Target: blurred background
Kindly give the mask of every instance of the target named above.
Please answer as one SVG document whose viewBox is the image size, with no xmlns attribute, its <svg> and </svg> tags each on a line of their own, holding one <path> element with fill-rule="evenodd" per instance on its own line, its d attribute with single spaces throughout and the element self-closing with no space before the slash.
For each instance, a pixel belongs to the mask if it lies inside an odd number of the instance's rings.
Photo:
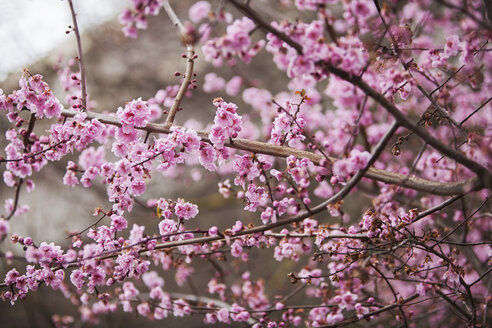
<svg viewBox="0 0 492 328">
<path fill-rule="evenodd" d="M 136 40 L 125 38 L 116 17 L 122 9 L 129 6 L 129 1 L 113 0 L 74 0 L 78 23 L 82 31 L 82 42 L 87 75 L 87 87 L 91 99 L 97 103 L 96 111 L 116 112 L 118 107 L 133 99 L 153 97 L 158 90 L 179 83 L 179 78 L 174 77 L 174 71 L 185 71 L 185 62 L 181 58 L 184 48 L 174 27 L 163 10 L 157 17 L 149 16 L 148 30 L 139 30 L 139 36 Z M 72 22 L 67 0 L 5 0 L 0 3 L 0 88 L 7 94 L 17 87 L 24 68 L 28 68 L 32 74 L 42 74 L 60 100 L 64 98 L 54 66 L 61 56 L 65 61 L 77 57 L 75 35 L 65 33 Z M 69 244 L 68 233 L 83 230 L 98 219 L 92 216 L 95 207 L 110 208 L 104 186 L 98 183 L 88 190 L 79 185 L 73 188 L 62 185 L 62 180 L 68 159 L 77 162 L 78 156 L 74 154 L 48 166 L 32 177 L 37 187 L 31 194 L 21 190 L 20 203 L 30 205 L 30 212 L 11 220 L 10 231 L 23 236 L 31 236 L 37 244 L 42 241 L 54 242 L 66 249 Z M 138 201 L 144 205 L 149 198 L 171 198 L 182 197 L 199 206 L 200 213 L 192 228 L 207 228 L 215 224 L 222 230 L 233 225 L 237 219 L 259 223 L 258 213 L 249 214 L 241 210 L 244 204 L 236 200 L 224 199 L 217 191 L 218 176 L 201 170 L 198 182 L 194 171 L 176 180 L 155 175 L 147 191 Z M 7 302 L 0 302 L 0 322 L 2 327 L 53 327 L 52 318 L 53 314 L 78 316 L 76 308 L 58 292 L 42 286 L 39 291 L 29 293 L 27 299 L 12 306 Z M 232 283 L 245 271 L 251 271 L 253 281 L 261 277 L 267 281 L 270 301 L 277 294 L 285 294 L 297 287 L 290 284 L 286 274 L 308 264 L 290 261 L 276 262 L 272 257 L 273 249 L 265 251 L 253 251 L 249 262 L 242 264 L 229 257 L 226 262 L 219 264 L 227 274 L 225 279 Z M 229 68 L 217 69 L 204 61 L 197 45 L 198 58 L 195 69 L 200 87 L 206 72 L 213 71 L 227 80 L 238 74 L 252 81 L 261 74 L 261 85 L 268 87 L 272 94 L 287 89 L 285 74 L 271 68 L 272 62 L 264 51 L 253 60 L 252 66 L 238 65 L 232 72 Z M 184 325 L 191 327 L 203 327 L 202 318 L 198 316 L 154 322 L 141 318 L 135 313 L 123 313 L 120 308 L 116 313 L 103 316 L 99 325 L 105 327 L 135 326 L 144 327 Z M 191 98 L 185 98 L 182 104 L 184 110 L 177 115 L 177 123 L 181 124 L 192 118 L 205 124 L 212 122 L 215 111 L 211 100 L 220 94 L 204 94 L 199 86 Z M 214 271 L 211 263 L 198 260 L 192 280 L 180 288 L 174 282 L 174 270 L 162 273 L 166 281 L 165 290 L 206 296 L 205 288 Z M 145 233 L 151 235 L 157 231 L 157 219 L 153 210 L 135 203 L 133 212 L 125 216 L 130 226 L 135 223 L 146 226 Z M 277 1 L 270 3 L 264 2 L 259 4 L 268 15 L 278 18 L 287 13 L 285 8 L 279 8 Z M 186 21 L 189 6 L 194 0 L 170 1 L 178 15 Z M 22 268 L 26 264 L 18 259 L 9 264 L 2 258 L 0 262 L 0 277 L 13 267 Z M 15 255 L 24 256 L 21 247 L 5 240 L 0 246 L 1 253 L 12 251 Z M 14 196 L 14 189 L 6 187 L 3 181 L 0 185 L 0 204 Z M 10 125 L 4 116 L 0 116 L 0 144 L 2 151 L 5 146 L 4 134 Z M 49 127 L 49 122 L 38 122 L 35 130 L 41 132 Z M 301 292 L 293 301 L 300 304 L 305 301 Z M 229 100 L 244 106 L 239 97 Z M 74 326 L 88 326 L 77 319 Z M 211 1 L 213 9 L 217 8 L 219 1 Z M 244 107 L 243 114 L 250 108 Z"/>
</svg>

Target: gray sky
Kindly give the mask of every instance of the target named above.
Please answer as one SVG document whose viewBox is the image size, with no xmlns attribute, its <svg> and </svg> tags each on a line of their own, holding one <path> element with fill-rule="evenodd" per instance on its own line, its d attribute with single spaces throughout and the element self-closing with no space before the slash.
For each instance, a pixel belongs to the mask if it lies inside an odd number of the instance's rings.
<svg viewBox="0 0 492 328">
<path fill-rule="evenodd" d="M 21 71 L 26 66 L 49 53 L 63 42 L 75 40 L 73 35 L 64 33 L 72 22 L 69 6 L 67 0 L 0 0 L 0 81 L 4 80 L 9 72 Z M 115 17 L 124 8 L 129 6 L 129 0 L 73 0 L 79 26 L 82 31 L 92 26 L 102 23 Z"/>
</svg>

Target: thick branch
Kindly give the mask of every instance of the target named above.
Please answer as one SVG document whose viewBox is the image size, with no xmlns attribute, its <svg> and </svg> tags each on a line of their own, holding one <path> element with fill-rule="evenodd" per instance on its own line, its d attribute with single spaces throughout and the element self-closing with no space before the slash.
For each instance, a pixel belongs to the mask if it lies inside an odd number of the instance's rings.
<svg viewBox="0 0 492 328">
<path fill-rule="evenodd" d="M 478 179 L 474 178 L 457 182 L 448 182 L 446 183 L 418 178 L 374 168 L 369 168 L 363 177 L 386 183 L 398 185 L 407 188 L 440 195 L 450 195 L 461 194 L 468 191 L 481 189 L 482 185 Z M 298 158 L 307 158 L 318 166 L 325 158 L 320 154 L 314 153 L 284 146 L 279 146 L 262 142 L 239 138 L 235 138 L 232 142 L 226 142 L 224 146 L 228 147 L 251 152 L 285 158 L 292 155 Z M 102 114 L 91 112 L 87 114 L 87 119 L 97 119 L 102 123 L 118 126 L 121 126 L 121 122 L 117 118 Z M 171 125 L 167 124 L 163 125 L 161 124 L 149 123 L 144 127 L 139 129 L 149 132 L 167 134 L 171 132 Z M 72 117 L 80 113 L 72 110 L 63 110 L 61 115 L 65 117 Z M 209 142 L 208 136 L 209 132 L 197 130 L 198 136 L 204 141 Z M 328 157 L 332 163 L 336 161 L 336 158 Z"/>
<path fill-rule="evenodd" d="M 393 104 L 381 94 L 372 88 L 360 78 L 338 68 L 337 68 L 326 62 L 319 63 L 323 68 L 344 80 L 358 87 L 366 94 L 377 102 L 382 106 L 396 119 L 398 123 L 412 131 L 434 148 L 450 158 L 455 160 L 475 173 L 479 176 L 480 186 L 488 187 L 492 187 L 492 175 L 486 168 L 474 161 L 466 157 L 463 153 L 445 145 L 431 135 L 424 129 L 416 125 L 408 118 Z"/>
</svg>

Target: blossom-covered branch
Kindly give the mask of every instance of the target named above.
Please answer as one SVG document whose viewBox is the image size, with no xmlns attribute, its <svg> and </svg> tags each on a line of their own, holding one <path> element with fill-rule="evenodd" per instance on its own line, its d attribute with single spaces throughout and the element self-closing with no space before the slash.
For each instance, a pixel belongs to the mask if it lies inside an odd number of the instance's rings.
<svg viewBox="0 0 492 328">
<path fill-rule="evenodd" d="M 433 193 L 440 195 L 448 195 L 461 194 L 468 191 L 481 189 L 482 187 L 477 178 L 471 178 L 463 181 L 455 182 L 437 182 L 415 177 L 408 177 L 404 175 L 375 168 L 369 168 L 365 175 L 365 177 L 386 183 L 398 185 L 415 190 Z M 298 158 L 306 158 L 320 166 L 324 159 L 323 155 L 284 146 L 278 146 L 268 143 L 240 138 L 236 138 L 232 141 L 225 142 L 225 146 L 260 154 L 282 157 L 294 156 Z M 92 112 L 87 114 L 87 119 L 96 119 L 101 123 L 121 126 L 121 122 L 115 117 Z M 137 128 L 149 132 L 167 134 L 171 132 L 171 127 L 168 125 L 149 123 L 145 127 Z M 209 132 L 197 130 L 197 135 L 203 140 L 209 142 Z M 65 117 L 73 117 L 79 113 L 72 110 L 62 110 L 61 115 Z M 336 162 L 336 158 L 328 157 L 332 162 Z"/>
</svg>

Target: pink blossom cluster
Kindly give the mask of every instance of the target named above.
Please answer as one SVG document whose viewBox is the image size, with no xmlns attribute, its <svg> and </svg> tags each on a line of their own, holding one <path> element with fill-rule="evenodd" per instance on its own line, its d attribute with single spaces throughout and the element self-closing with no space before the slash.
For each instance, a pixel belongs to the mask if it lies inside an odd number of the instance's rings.
<svg viewBox="0 0 492 328">
<path fill-rule="evenodd" d="M 134 38 L 138 37 L 137 29 L 147 29 L 148 25 L 147 18 L 148 15 L 157 16 L 159 13 L 162 6 L 163 0 L 131 0 L 131 9 L 125 9 L 118 17 L 119 22 L 125 26 L 121 29 L 126 37 Z"/>
<path fill-rule="evenodd" d="M 275 247 L 274 254 L 274 258 L 279 262 L 287 259 L 295 261 L 299 261 L 302 255 L 311 252 L 311 244 L 305 244 L 301 238 L 297 237 L 291 237 L 289 238 L 285 238 L 279 241 L 277 246 Z M 286 231 L 282 229 L 281 233 L 285 233 Z"/>
<path fill-rule="evenodd" d="M 294 105 L 289 102 L 286 102 L 285 107 L 274 120 L 272 129 L 270 137 L 273 143 L 279 145 L 286 143 L 290 146 L 294 147 L 299 145 L 305 138 L 302 128 L 306 125 L 306 121 L 301 117 L 296 117 L 299 113 L 299 108 L 296 109 Z"/>
<path fill-rule="evenodd" d="M 156 139 L 153 147 L 149 149 L 140 141 L 135 141 L 133 147 L 120 154 L 123 158 L 115 163 L 106 163 L 102 168 L 100 174 L 105 180 L 108 185 L 107 189 L 110 201 L 115 202 L 115 208 L 128 209 L 132 207 L 132 197 L 141 195 L 145 192 L 148 173 L 152 168 L 152 159 L 158 158 L 157 171 L 166 172 L 179 164 L 184 163 L 187 154 L 198 149 L 200 140 L 195 131 L 182 128 L 173 127 L 170 134 L 162 138 Z"/>
<path fill-rule="evenodd" d="M 166 219 L 170 219 L 173 213 L 180 219 L 184 220 L 188 220 L 197 216 L 199 212 L 198 210 L 198 206 L 192 203 L 186 202 L 182 199 L 178 199 L 176 202 L 172 201 L 161 198 L 156 202 L 156 204 L 161 212 L 163 217 Z M 161 230 L 161 234 L 164 235 L 164 234 Z"/>
<path fill-rule="evenodd" d="M 333 165 L 333 172 L 335 176 L 341 180 L 345 180 L 359 170 L 364 169 L 366 166 L 371 156 L 369 152 L 365 151 L 361 151 L 355 148 L 350 153 L 350 157 L 336 161 Z"/>
<path fill-rule="evenodd" d="M 244 62 L 249 63 L 254 56 L 263 48 L 265 41 L 263 40 L 253 43 L 249 34 L 255 27 L 254 22 L 245 16 L 241 19 L 238 19 L 227 26 L 225 36 L 214 38 L 209 40 L 201 47 L 206 60 L 211 62 L 216 66 L 221 66 L 225 60 L 230 65 L 234 65 L 236 61 L 235 57 L 239 57 Z"/>
<path fill-rule="evenodd" d="M 260 172 L 259 165 L 251 156 L 247 155 L 239 156 L 241 155 L 235 155 L 234 166 L 233 168 L 236 173 L 236 177 L 233 184 L 242 186 L 244 189 L 246 181 L 251 182 L 255 179 L 260 176 Z"/>
<path fill-rule="evenodd" d="M 279 69 L 286 71 L 289 78 L 307 75 L 311 75 L 319 80 L 326 77 L 326 73 L 320 70 L 316 63 L 326 59 L 329 63 L 346 71 L 357 74 L 366 66 L 368 56 L 362 43 L 356 36 L 349 36 L 340 38 L 337 44 L 328 44 L 324 42 L 324 29 L 325 23 L 319 19 L 308 24 L 302 22 L 294 24 L 284 21 L 279 23 L 274 22 L 273 26 L 277 29 L 288 35 L 295 41 L 303 45 L 302 56 L 293 48 L 277 37 L 271 34 L 267 34 L 267 41 L 266 50 L 270 52 L 274 55 L 274 61 Z"/>
<path fill-rule="evenodd" d="M 13 104 L 15 103 L 18 111 L 26 108 L 39 119 L 46 118 L 60 117 L 62 106 L 49 87 L 47 83 L 43 81 L 43 77 L 38 74 L 32 76 L 27 70 L 19 81 L 19 85 L 20 89 L 7 96 L 0 90 L 0 110 L 7 111 L 10 113 L 9 120 L 13 121 L 18 118 L 14 111 Z"/>
<path fill-rule="evenodd" d="M 6 292 L 4 295 L 13 305 L 16 300 L 25 298 L 29 290 L 33 291 L 37 290 L 42 283 L 46 284 L 55 290 L 62 289 L 67 289 L 63 282 L 65 274 L 64 270 L 53 270 L 54 264 L 62 268 L 67 266 L 68 262 L 72 261 L 76 257 L 76 253 L 72 249 L 64 253 L 60 247 L 52 243 L 41 242 L 39 246 L 35 245 L 30 237 L 23 237 L 13 234 L 11 237 L 12 242 L 24 245 L 26 252 L 25 256 L 28 263 L 34 263 L 34 265 L 27 265 L 25 274 L 19 273 L 15 268 L 10 270 L 6 275 L 4 281 L 6 285 L 11 287 L 11 291 Z"/>
<path fill-rule="evenodd" d="M 217 107 L 213 126 L 212 124 L 210 135 L 209 133 L 209 138 L 215 148 L 219 150 L 223 149 L 225 142 L 237 138 L 242 126 L 242 117 L 237 114 L 237 106 L 233 103 L 227 103 L 221 98 L 216 98 L 213 103 L 215 107 Z"/>
<path fill-rule="evenodd" d="M 137 127 L 144 127 L 149 119 L 150 111 L 146 103 L 139 98 L 130 102 L 126 104 L 124 108 L 120 107 L 117 112 L 117 117 L 121 120 L 122 124 L 121 128 L 117 130 L 116 134 L 116 138 L 120 141 L 124 143 L 128 143 L 136 140 L 137 136 L 137 131 L 134 129 Z"/>
</svg>

